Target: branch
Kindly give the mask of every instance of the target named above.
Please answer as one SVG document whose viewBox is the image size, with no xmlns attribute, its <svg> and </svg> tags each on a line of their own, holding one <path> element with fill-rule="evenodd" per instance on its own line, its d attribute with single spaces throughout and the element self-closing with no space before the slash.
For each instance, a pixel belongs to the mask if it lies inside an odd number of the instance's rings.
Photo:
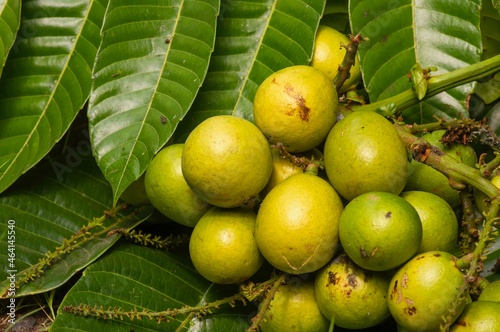
<svg viewBox="0 0 500 332">
<path fill-rule="evenodd" d="M 471 82 L 475 81 L 500 71 L 500 54 L 488 59 L 469 66 L 446 73 L 428 78 L 427 83 L 427 90 L 423 100 L 455 87 Z M 352 111 L 365 110 L 374 111 L 390 103 L 394 103 L 400 112 L 405 109 L 420 102 L 416 92 L 411 88 L 401 93 L 383 100 L 360 106 L 353 106 Z"/>
<path fill-rule="evenodd" d="M 342 62 L 339 66 L 337 74 L 334 79 L 334 83 L 336 91 L 340 91 L 341 88 L 344 83 L 350 76 L 350 69 L 355 63 L 356 56 L 359 44 L 361 41 L 366 40 L 359 34 L 355 36 L 350 35 L 350 43 L 347 45 L 341 45 L 346 48 L 346 53 Z"/>
</svg>

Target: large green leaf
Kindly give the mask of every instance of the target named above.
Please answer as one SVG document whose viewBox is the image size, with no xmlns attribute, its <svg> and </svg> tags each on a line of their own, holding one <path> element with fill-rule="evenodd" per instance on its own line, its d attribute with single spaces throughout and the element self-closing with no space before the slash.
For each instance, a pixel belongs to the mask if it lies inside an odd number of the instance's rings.
<svg viewBox="0 0 500 332">
<path fill-rule="evenodd" d="M 483 44 L 483 53 L 482 58 L 485 59 L 489 58 L 500 53 L 500 7 L 497 11 L 493 6 L 491 0 L 483 0 L 483 3 L 481 11 L 481 28 Z"/>
<path fill-rule="evenodd" d="M 99 33 L 107 0 L 34 0 L 23 1 L 21 26 L 17 35 L 14 48 L 9 54 L 0 83 L 0 192 L 4 191 L 11 184 L 22 174 L 44 157 L 65 132 L 88 98 L 91 84 L 91 70 L 100 40 Z"/>
<path fill-rule="evenodd" d="M 62 331 L 136 331 L 176 331 L 187 316 L 180 315 L 158 325 L 156 321 L 146 318 L 132 321 L 128 318 L 108 320 L 86 317 L 63 311 L 64 307 L 84 305 L 103 307 L 104 311 L 110 308 L 120 308 L 124 311 L 138 310 L 161 311 L 188 306 L 200 305 L 231 294 L 221 291 L 229 287 L 233 292 L 237 291 L 236 287 L 216 285 L 212 284 L 198 274 L 189 261 L 174 253 L 146 248 L 125 242 L 117 245 L 102 258 L 87 268 L 81 278 L 67 294 L 62 303 L 55 321 L 51 328 L 51 332 Z M 215 314 L 203 319 L 197 317 L 189 318 L 182 331 L 210 332 L 217 331 L 243 331 L 248 327 L 251 316 L 240 309 L 227 306 L 226 311 L 224 307 L 216 310 Z M 249 305 L 247 309 L 256 310 Z"/>
<path fill-rule="evenodd" d="M 314 44 L 314 38 L 326 1 L 306 0 L 264 0 L 248 2 L 242 1 L 227 0 L 221 2 L 221 14 L 218 20 L 215 49 L 210 62 L 209 72 L 192 108 L 176 133 L 176 140 L 182 141 L 197 124 L 212 115 L 230 114 L 253 120 L 252 104 L 255 93 L 261 82 L 273 72 L 288 66 L 300 64 L 308 64 L 311 58 Z"/>
<path fill-rule="evenodd" d="M 180 1 L 154 0 L 137 2 L 122 0 L 111 1 L 107 11 L 102 33 L 102 40 L 93 72 L 94 77 L 88 113 L 92 146 L 94 154 L 103 173 L 112 186 L 115 203 L 126 188 L 144 172 L 155 153 L 166 143 L 192 103 L 204 79 L 215 39 L 216 19 L 219 8 L 219 0 Z"/>
<path fill-rule="evenodd" d="M 19 281 L 26 272 L 49 252 L 53 252 L 68 239 L 95 218 L 105 216 L 105 211 L 112 207 L 112 197 L 110 185 L 103 177 L 93 158 L 88 153 L 90 149 L 87 142 L 87 157 L 78 151 L 83 151 L 83 144 L 79 144 L 79 149 L 68 148 L 68 154 L 36 168 L 26 174 L 12 187 L 0 196 L 0 239 L 0 261 L 9 263 L 9 269 L 0 269 L 0 298 L 8 297 L 7 291 L 11 283 L 6 278 L 13 272 Z M 117 241 L 119 235 L 107 236 L 108 232 L 116 228 L 132 228 L 153 211 L 148 206 L 139 211 L 130 208 L 106 219 L 102 227 L 98 226 L 90 230 L 86 237 L 77 239 L 78 245 L 76 249 L 68 253 L 60 255 L 60 259 L 53 262 L 40 277 L 31 282 L 22 284 L 16 292 L 16 296 L 40 293 L 60 286 L 78 271 L 82 269 L 96 259 Z M 9 253 L 13 253 L 14 257 L 9 260 Z"/>
<path fill-rule="evenodd" d="M 438 67 L 437 74 L 454 70 L 479 61 L 482 48 L 481 43 L 481 33 L 479 28 L 481 0 L 405 0 L 395 1 L 375 0 L 371 1 L 351 0 L 349 11 L 352 31 L 370 39 L 360 45 L 359 54 L 364 84 L 372 102 L 385 99 L 412 87 L 407 75 L 417 62 L 424 68 L 432 66 Z M 426 100 L 408 109 L 403 114 L 406 123 L 434 121 L 433 115 L 446 118 L 468 117 L 468 113 L 466 101 L 475 84 L 468 84 L 447 91 Z"/>
<path fill-rule="evenodd" d="M 21 8 L 21 0 L 1 0 L 0 3 L 0 77 L 3 70 L 4 65 L 8 54 L 11 48 L 14 43 L 15 37 L 20 24 Z"/>
</svg>

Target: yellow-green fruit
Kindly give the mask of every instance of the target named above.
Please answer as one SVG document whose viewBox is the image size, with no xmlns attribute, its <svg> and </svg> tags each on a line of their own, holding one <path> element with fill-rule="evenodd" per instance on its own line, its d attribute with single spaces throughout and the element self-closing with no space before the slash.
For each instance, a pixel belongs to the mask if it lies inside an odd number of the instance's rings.
<svg viewBox="0 0 500 332">
<path fill-rule="evenodd" d="M 474 197 L 474 201 L 478 210 L 487 214 L 491 207 L 491 205 L 488 196 L 476 188 L 474 188 L 473 197 Z M 495 176 L 491 177 L 490 182 L 495 186 L 500 189 L 500 175 L 493 175 Z"/>
<path fill-rule="evenodd" d="M 253 114 L 255 123 L 271 143 L 282 143 L 288 152 L 303 152 L 311 149 L 323 142 L 336 120 L 338 109 L 338 98 L 333 82 L 329 80 L 327 76 L 317 69 L 303 65 L 298 65 L 285 68 L 272 74 L 263 81 L 257 90 L 253 103 Z"/>
<path fill-rule="evenodd" d="M 121 197 L 125 202 L 129 204 L 138 206 L 151 204 L 146 192 L 145 185 L 145 172 L 140 177 L 129 185 L 122 194 Z"/>
<path fill-rule="evenodd" d="M 417 210 L 422 224 L 423 234 L 422 239 L 418 253 L 423 253 L 429 251 L 442 251 L 451 252 L 456 248 L 458 239 L 458 222 L 455 213 L 451 207 L 445 200 L 438 196 L 431 193 L 420 191 L 409 191 L 399 194 Z"/>
<path fill-rule="evenodd" d="M 439 331 L 444 317 L 448 317 L 452 322 L 460 315 L 467 302 L 467 296 L 463 293 L 466 288 L 464 276 L 455 263 L 457 259 L 451 254 L 440 251 L 431 251 L 414 257 L 398 270 L 391 280 L 388 292 L 388 303 L 391 314 L 399 325 L 411 331 L 427 331 L 432 332 Z"/>
<path fill-rule="evenodd" d="M 453 208 L 460 204 L 460 199 L 459 192 L 450 186 L 449 180 L 445 175 L 428 165 L 412 160 L 410 166 L 410 170 L 407 182 L 404 191 L 424 191 L 432 193 L 444 199 Z M 446 131 L 439 130 L 428 134 L 423 135 L 422 138 L 426 139 L 429 143 L 437 147 L 456 160 L 461 162 L 469 166 L 474 167 L 477 162 L 477 157 L 473 148 L 469 146 L 465 146 L 460 144 L 454 144 L 450 146 L 445 146 L 440 140 Z"/>
<path fill-rule="evenodd" d="M 338 221 L 343 208 L 340 198 L 328 182 L 313 174 L 303 173 L 288 177 L 271 190 L 264 199 L 258 211 L 255 232 L 255 237 L 260 250 L 269 263 L 278 269 L 293 274 L 307 273 L 317 270 L 329 262 L 338 248 Z"/>
<path fill-rule="evenodd" d="M 186 141 L 182 158 L 182 169 L 186 181 L 193 191 L 205 201 L 213 205 L 226 208 L 236 207 L 244 204 L 249 200 L 253 198 L 266 186 L 272 171 L 272 156 L 271 149 L 265 137 L 255 125 L 248 121 L 238 117 L 229 115 L 222 115 L 209 118 L 202 122 L 191 132 Z"/>
<path fill-rule="evenodd" d="M 200 274 L 211 282 L 223 284 L 231 284 L 241 282 L 253 275 L 260 267 L 264 260 L 260 253 L 253 235 L 256 215 L 252 210 L 241 208 L 227 209 L 212 207 L 199 221 L 194 228 L 190 239 L 189 248 L 190 257 L 196 269 Z"/>
<path fill-rule="evenodd" d="M 500 331 L 500 302 L 486 301 L 477 301 L 467 304 L 466 306 L 461 314 L 450 329 L 449 332 L 473 332 Z"/>
<path fill-rule="evenodd" d="M 336 30 L 328 26 L 320 25 L 317 31 L 312 59 L 310 65 L 320 70 L 326 74 L 330 80 L 333 80 L 337 74 L 339 65 L 342 63 L 346 53 L 346 48 L 341 46 L 347 46 L 351 40 L 347 36 Z M 351 67 L 349 78 L 345 81 L 340 90 L 339 93 L 343 93 L 356 87 L 361 78 L 361 73 L 358 61 L 356 58 L 355 64 Z"/>
<path fill-rule="evenodd" d="M 478 301 L 489 301 L 500 302 L 500 280 L 496 280 L 487 285 L 485 289 L 483 290 L 482 291 L 478 299 Z"/>
<path fill-rule="evenodd" d="M 264 189 L 261 194 L 262 199 L 273 188 L 279 183 L 292 175 L 296 174 L 300 174 L 304 172 L 304 167 L 298 166 L 287 157 L 281 156 L 279 151 L 277 149 L 273 149 L 273 170 L 269 181 Z M 310 160 L 314 160 L 318 161 L 323 157 L 321 152 L 317 149 L 313 149 L 302 153 L 292 154 L 290 155 L 294 158 L 307 158 Z"/>
<path fill-rule="evenodd" d="M 315 283 L 315 292 L 318 305 L 321 311 L 327 318 L 334 319 L 335 325 L 345 328 L 352 329 L 359 329 L 371 327 L 377 325 L 390 316 L 387 303 L 387 293 L 390 279 L 383 274 L 363 269 L 352 262 L 347 255 L 341 254 L 317 273 Z"/>
<path fill-rule="evenodd" d="M 318 307 L 314 292 L 314 285 L 312 280 L 302 280 L 297 277 L 291 277 L 286 284 L 280 286 L 274 296 L 269 308 L 266 312 L 260 326 L 260 332 L 282 332 L 286 331 L 309 332 L 327 332 L 330 324 L 328 319 L 322 314 Z"/>
<path fill-rule="evenodd" d="M 184 178 L 181 165 L 181 161 L 184 144 L 174 144 L 164 148 L 157 153 L 150 163 L 147 169 L 144 181 L 145 190 L 150 201 L 157 210 L 172 220 L 179 223 L 193 228 L 203 214 L 211 208 L 209 204 L 200 199 L 187 184 Z"/>
<path fill-rule="evenodd" d="M 348 115 L 333 127 L 326 140 L 324 148 L 324 158 L 326 172 L 331 183 L 337 192 L 346 199 L 350 200 L 364 193 L 376 191 L 390 192 L 397 195 L 401 193 L 406 183 L 408 172 L 408 160 L 406 148 L 390 121 L 375 112 L 367 111 L 358 111 Z"/>
<path fill-rule="evenodd" d="M 420 246 L 422 238 L 422 225 L 418 214 L 413 206 L 400 196 L 385 192 L 372 192 L 358 196 L 347 204 L 340 218 L 339 229 L 340 242 L 348 255 L 356 264 L 366 269 L 374 271 L 386 271 L 397 267 L 409 260 L 417 251 Z"/>
</svg>

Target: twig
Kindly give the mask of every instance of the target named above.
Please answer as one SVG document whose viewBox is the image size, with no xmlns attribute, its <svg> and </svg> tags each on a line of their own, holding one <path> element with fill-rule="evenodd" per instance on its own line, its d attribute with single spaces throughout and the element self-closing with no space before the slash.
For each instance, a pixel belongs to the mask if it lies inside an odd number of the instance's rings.
<svg viewBox="0 0 500 332">
<path fill-rule="evenodd" d="M 357 52 L 360 42 L 366 40 L 359 34 L 355 36 L 350 35 L 350 41 L 348 45 L 342 45 L 342 47 L 346 48 L 346 53 L 342 62 L 339 66 L 337 74 L 334 79 L 334 84 L 337 91 L 339 91 L 344 83 L 350 76 L 350 69 L 355 63 L 356 56 Z"/>
<path fill-rule="evenodd" d="M 182 234 L 175 236 L 172 234 L 167 237 L 162 237 L 158 235 L 153 235 L 148 233 L 144 234 L 141 230 L 137 231 L 134 229 L 130 230 L 122 228 L 116 229 L 109 232 L 108 236 L 115 234 L 119 234 L 125 237 L 125 239 L 135 242 L 144 246 L 152 246 L 156 248 L 167 250 L 173 247 L 181 245 L 187 243 L 189 239 L 189 235 L 185 234 Z"/>
<path fill-rule="evenodd" d="M 443 74 L 430 77 L 427 81 L 427 91 L 423 99 L 429 98 L 442 92 L 467 83 L 476 81 L 480 79 L 500 71 L 500 54 L 486 60 Z M 413 89 L 409 88 L 401 93 L 383 100 L 359 106 L 353 106 L 351 110 L 356 111 L 361 110 L 374 111 L 390 103 L 394 103 L 400 112 L 405 109 L 420 102 L 417 95 Z"/>
<path fill-rule="evenodd" d="M 287 277 L 286 274 L 281 274 L 275 281 L 273 285 L 266 295 L 265 299 L 261 303 L 257 315 L 252 318 L 252 323 L 250 327 L 245 331 L 248 332 L 255 331 L 259 331 L 259 325 L 263 318 L 266 312 L 269 308 L 269 306 L 276 292 L 283 283 L 285 283 Z"/>
</svg>

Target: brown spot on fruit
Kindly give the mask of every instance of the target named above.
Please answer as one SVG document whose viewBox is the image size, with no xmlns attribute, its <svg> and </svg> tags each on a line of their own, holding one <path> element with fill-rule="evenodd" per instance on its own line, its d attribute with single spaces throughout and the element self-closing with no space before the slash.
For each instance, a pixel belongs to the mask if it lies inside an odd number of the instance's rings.
<svg viewBox="0 0 500 332">
<path fill-rule="evenodd" d="M 438 257 L 442 256 L 440 255 L 442 254 L 436 253 L 434 254 L 433 255 L 433 256 Z"/>
<path fill-rule="evenodd" d="M 392 214 L 392 212 L 390 211 L 385 214 L 385 218 L 391 218 Z"/>
<path fill-rule="evenodd" d="M 397 294 L 397 289 L 398 281 L 396 280 L 394 284 L 394 286 L 392 290 L 391 289 L 390 299 L 392 300 L 394 295 Z"/>
<path fill-rule="evenodd" d="M 306 102 L 304 98 L 300 93 L 296 92 L 289 82 L 285 85 L 285 89 L 286 93 L 296 101 L 296 107 L 293 107 L 289 110 L 285 112 L 285 114 L 290 116 L 294 116 L 297 111 L 298 113 L 299 118 L 303 121 L 308 122 L 310 117 L 310 108 L 306 106 Z"/>
<path fill-rule="evenodd" d="M 328 280 L 327 287 L 330 283 L 334 285 L 335 285 L 340 281 L 340 277 L 337 276 L 337 272 L 328 271 Z"/>
<path fill-rule="evenodd" d="M 356 276 L 353 272 L 352 274 L 348 274 L 347 279 L 349 287 L 350 285 L 352 288 L 356 288 L 358 284 L 357 283 Z"/>
<path fill-rule="evenodd" d="M 411 299 L 407 298 L 405 298 L 405 300 L 406 304 L 410 306 L 411 305 L 413 305 L 413 301 Z"/>
<path fill-rule="evenodd" d="M 407 288 L 408 276 L 405 272 L 402 277 L 401 284 L 402 287 L 406 289 Z"/>
<path fill-rule="evenodd" d="M 404 309 L 405 314 L 407 314 L 409 316 L 414 316 L 412 315 L 416 314 L 417 310 L 415 306 L 412 306 Z"/>
</svg>

